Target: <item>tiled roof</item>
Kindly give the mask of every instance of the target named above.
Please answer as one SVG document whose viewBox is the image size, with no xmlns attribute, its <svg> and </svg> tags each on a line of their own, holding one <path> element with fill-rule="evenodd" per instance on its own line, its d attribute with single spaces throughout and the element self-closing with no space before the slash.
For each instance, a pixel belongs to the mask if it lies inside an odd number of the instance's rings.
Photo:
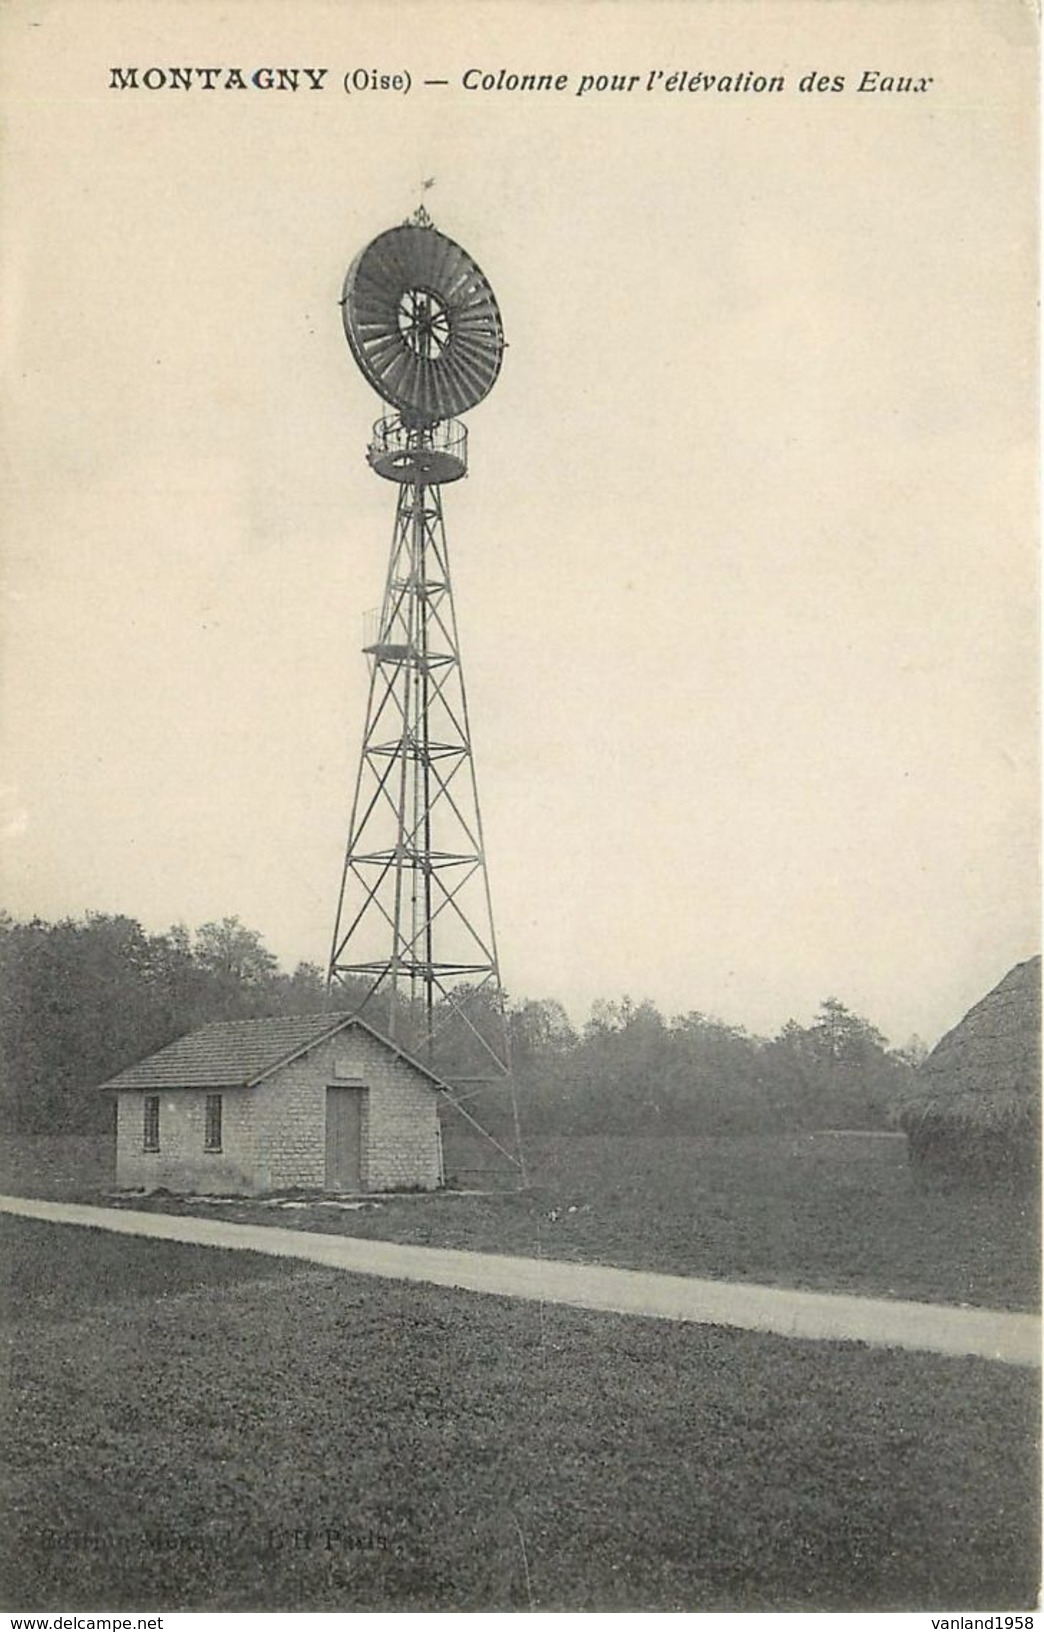
<svg viewBox="0 0 1044 1632">
<path fill-rule="evenodd" d="M 215 1022 L 185 1036 L 129 1068 L 101 1086 L 107 1090 L 136 1090 L 153 1091 L 172 1088 L 227 1088 L 251 1085 L 269 1072 L 348 1024 L 363 1024 L 345 1013 L 328 1013 Z"/>
</svg>

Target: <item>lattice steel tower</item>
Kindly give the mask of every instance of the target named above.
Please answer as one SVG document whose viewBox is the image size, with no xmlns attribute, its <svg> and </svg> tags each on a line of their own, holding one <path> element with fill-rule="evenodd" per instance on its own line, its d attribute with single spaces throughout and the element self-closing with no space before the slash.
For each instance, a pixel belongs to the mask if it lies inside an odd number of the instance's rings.
<svg viewBox="0 0 1044 1632">
<path fill-rule="evenodd" d="M 345 331 L 354 359 L 367 380 L 395 412 L 375 423 L 367 457 L 374 471 L 398 489 L 387 577 L 377 628 L 365 651 L 371 668 L 368 703 L 327 978 L 330 1002 L 364 1014 L 453 1088 L 452 1103 L 524 1174 L 511 1064 L 442 503 L 442 488 L 467 474 L 467 430 L 457 417 L 485 398 L 499 374 L 504 344 L 500 312 L 488 281 L 464 249 L 435 229 L 423 206 L 408 223 L 382 233 L 359 254 L 347 272 L 342 300 Z"/>
</svg>

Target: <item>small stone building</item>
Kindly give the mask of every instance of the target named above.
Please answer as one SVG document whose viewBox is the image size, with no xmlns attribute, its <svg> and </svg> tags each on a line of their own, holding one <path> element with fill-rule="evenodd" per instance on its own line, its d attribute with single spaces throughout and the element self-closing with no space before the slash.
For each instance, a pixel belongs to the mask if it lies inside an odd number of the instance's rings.
<svg viewBox="0 0 1044 1632">
<path fill-rule="evenodd" d="M 258 1194 L 295 1188 L 347 1192 L 437 1188 L 443 1179 L 438 1106 L 443 1083 L 357 1017 L 328 1013 L 213 1023 L 178 1040 L 102 1085 L 117 1101 L 116 1180 L 120 1188 L 215 1194 Z"/>
</svg>

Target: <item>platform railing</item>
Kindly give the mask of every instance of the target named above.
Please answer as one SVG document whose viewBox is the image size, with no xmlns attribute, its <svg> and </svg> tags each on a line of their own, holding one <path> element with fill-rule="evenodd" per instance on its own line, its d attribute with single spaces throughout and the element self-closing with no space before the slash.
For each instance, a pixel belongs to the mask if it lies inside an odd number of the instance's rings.
<svg viewBox="0 0 1044 1632">
<path fill-rule="evenodd" d="M 467 428 L 461 420 L 449 419 L 418 427 L 409 425 L 398 415 L 383 418 L 374 424 L 367 455 L 369 463 L 383 474 L 392 475 L 399 469 L 405 472 L 415 466 L 422 470 L 426 467 L 439 472 L 441 480 L 454 479 L 466 473 L 467 465 Z"/>
</svg>

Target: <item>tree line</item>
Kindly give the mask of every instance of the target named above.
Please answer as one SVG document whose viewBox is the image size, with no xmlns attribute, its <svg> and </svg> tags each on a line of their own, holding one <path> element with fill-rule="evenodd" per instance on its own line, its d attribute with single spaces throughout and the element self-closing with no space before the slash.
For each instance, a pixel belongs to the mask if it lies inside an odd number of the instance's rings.
<svg viewBox="0 0 1044 1632">
<path fill-rule="evenodd" d="M 523 1129 L 530 1134 L 732 1134 L 827 1128 L 882 1128 L 909 1090 L 918 1048 L 892 1049 L 876 1027 L 829 996 L 808 1024 L 791 1020 L 772 1038 L 759 1037 L 697 1011 L 668 1019 L 651 1002 L 627 998 L 596 1003 L 585 1025 L 575 1028 L 561 1003 L 549 998 L 507 1003 L 507 1019 Z M 150 935 L 131 917 L 93 913 L 80 920 L 18 922 L 0 912 L 0 1119 L 7 1128 L 27 1132 L 99 1132 L 111 1126 L 112 1106 L 96 1087 L 127 1066 L 208 1021 L 322 1011 L 325 985 L 319 967 L 303 962 L 287 975 L 257 933 L 234 918 Z"/>
<path fill-rule="evenodd" d="M 908 1095 L 920 1049 L 892 1050 L 877 1028 L 828 996 L 809 1025 L 790 1020 L 775 1037 L 763 1038 L 697 1011 L 667 1019 L 648 1001 L 597 1002 L 587 1023 L 576 1033 L 558 1003 L 525 1003 L 511 1013 L 515 1061 L 528 1121 L 542 1130 L 566 1133 L 734 1134 L 832 1128 L 879 1130 L 890 1125 L 892 1109 Z"/>
</svg>

